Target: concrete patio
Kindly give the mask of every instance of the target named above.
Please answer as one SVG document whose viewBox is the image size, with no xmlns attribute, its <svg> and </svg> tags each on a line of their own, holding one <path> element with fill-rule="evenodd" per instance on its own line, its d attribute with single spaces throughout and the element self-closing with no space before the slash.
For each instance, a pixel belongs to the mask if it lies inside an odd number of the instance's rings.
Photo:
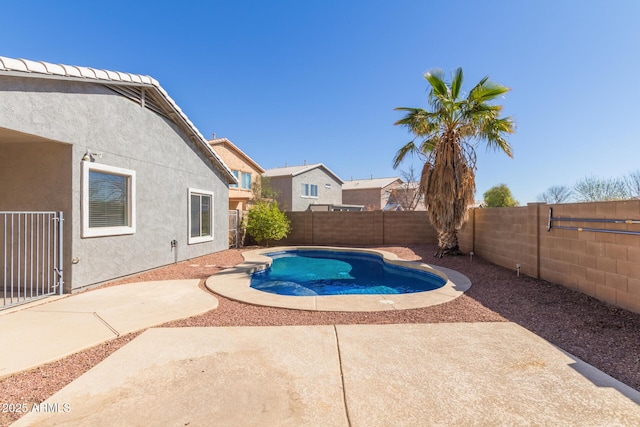
<svg viewBox="0 0 640 427">
<path fill-rule="evenodd" d="M 130 284 L 125 286 L 114 286 L 58 298 L 48 298 L 0 312 L 0 342 L 11 343 L 10 347 L 0 353 L 0 378 L 50 362 L 128 333 L 141 330 L 173 320 L 182 319 L 214 309 L 218 306 L 218 299 L 198 287 L 199 280 L 171 280 Z"/>
<path fill-rule="evenodd" d="M 243 426 L 249 425 L 291 426 L 541 425 L 640 425 L 640 393 L 567 354 L 525 329 L 513 323 L 483 323 L 253 327 L 161 328 L 148 330 L 47 400 L 48 412 L 30 412 L 14 425 L 90 425 L 94 426 L 135 425 Z"/>
</svg>

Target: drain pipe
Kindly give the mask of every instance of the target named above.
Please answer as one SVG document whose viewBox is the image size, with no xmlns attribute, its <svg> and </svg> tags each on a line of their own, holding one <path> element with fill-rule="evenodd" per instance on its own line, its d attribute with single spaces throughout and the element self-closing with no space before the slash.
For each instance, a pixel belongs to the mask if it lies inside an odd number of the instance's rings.
<svg viewBox="0 0 640 427">
<path fill-rule="evenodd" d="M 177 264 L 178 260 L 178 243 L 175 239 L 170 242 L 171 244 L 171 250 L 174 251 L 174 264 Z"/>
<path fill-rule="evenodd" d="M 517 276 L 518 277 L 520 277 L 520 273 L 521 265 L 522 264 L 518 263 L 516 264 Z"/>
</svg>

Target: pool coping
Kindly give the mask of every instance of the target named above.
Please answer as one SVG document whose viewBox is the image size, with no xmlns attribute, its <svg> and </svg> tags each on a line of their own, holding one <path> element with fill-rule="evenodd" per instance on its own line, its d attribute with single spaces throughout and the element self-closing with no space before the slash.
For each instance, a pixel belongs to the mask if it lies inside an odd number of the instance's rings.
<svg viewBox="0 0 640 427">
<path fill-rule="evenodd" d="M 336 311 L 359 312 L 388 311 L 421 308 L 449 302 L 460 296 L 472 286 L 468 277 L 454 270 L 417 261 L 407 261 L 390 252 L 375 249 L 325 246 L 280 246 L 249 251 L 242 253 L 245 261 L 232 268 L 223 270 L 208 278 L 205 283 L 206 287 L 213 292 L 230 299 L 255 305 L 310 311 Z M 435 290 L 406 294 L 380 294 L 364 295 L 360 294 L 321 296 L 287 296 L 274 294 L 250 288 L 250 277 L 252 273 L 266 269 L 271 265 L 272 259 L 263 254 L 288 250 L 329 250 L 339 252 L 358 252 L 379 255 L 387 263 L 429 272 L 439 276 L 446 280 L 446 284 Z"/>
</svg>

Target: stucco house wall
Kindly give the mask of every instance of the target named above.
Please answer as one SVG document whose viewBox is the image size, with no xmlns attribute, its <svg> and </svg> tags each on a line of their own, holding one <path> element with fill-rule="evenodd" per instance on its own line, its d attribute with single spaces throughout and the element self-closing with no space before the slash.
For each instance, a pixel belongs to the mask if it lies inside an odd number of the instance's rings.
<svg viewBox="0 0 640 427">
<path fill-rule="evenodd" d="M 343 190 L 343 202 L 346 204 L 351 204 L 364 205 L 366 210 L 377 210 L 381 209 L 380 203 L 381 197 L 381 190 L 373 188 L 374 189 L 350 190 L 351 191 Z"/>
<path fill-rule="evenodd" d="M 239 184 L 235 187 L 231 186 L 229 189 L 229 210 L 238 210 L 241 214 L 248 209 L 248 204 L 253 198 L 253 189 L 255 184 L 264 172 L 264 169 L 229 140 L 225 138 L 218 138 L 209 141 L 209 143 L 214 150 L 232 171 L 238 171 L 240 176 L 241 173 L 247 173 L 251 174 L 251 189 L 246 189 L 242 187 L 242 177 L 238 176 Z"/>
<path fill-rule="evenodd" d="M 283 210 L 292 211 L 305 211 L 311 204 L 342 205 L 342 180 L 322 163 L 306 165 L 269 169 L 263 175 L 269 178 L 271 187 L 278 194 L 277 199 L 279 205 Z M 302 190 L 302 184 L 317 185 L 317 196 L 303 195 Z"/>
<path fill-rule="evenodd" d="M 342 204 L 342 183 L 337 180 L 332 176 L 320 168 L 316 168 L 295 176 L 292 179 L 292 211 L 304 211 L 308 209 L 309 205 L 314 204 L 333 204 L 338 205 Z M 302 184 L 312 184 L 317 185 L 318 191 L 318 197 L 302 196 Z"/>
<path fill-rule="evenodd" d="M 276 200 L 280 208 L 280 209 L 290 211 L 292 210 L 293 203 L 292 176 L 274 176 L 269 178 L 269 182 L 272 189 L 277 195 Z"/>
<path fill-rule="evenodd" d="M 382 210 L 387 204 L 394 189 L 398 188 L 402 183 L 402 179 L 393 177 L 391 178 L 375 178 L 359 180 L 351 180 L 344 183 L 342 189 L 342 195 L 343 203 L 347 204 L 364 205 L 366 210 Z"/>
<path fill-rule="evenodd" d="M 0 148 L 1 170 L 0 210 L 46 209 L 61 210 L 65 213 L 65 292 L 115 278 L 228 248 L 228 176 L 223 176 L 186 132 L 172 121 L 117 93 L 102 84 L 56 79 L 3 76 L 0 80 Z M 95 163 L 133 170 L 136 174 L 136 229 L 135 234 L 86 238 L 81 237 L 81 164 L 87 151 L 102 154 L 95 157 Z M 187 244 L 189 188 L 213 192 L 213 241 L 191 245 Z M 177 240 L 178 248 L 171 248 L 171 240 Z"/>
</svg>

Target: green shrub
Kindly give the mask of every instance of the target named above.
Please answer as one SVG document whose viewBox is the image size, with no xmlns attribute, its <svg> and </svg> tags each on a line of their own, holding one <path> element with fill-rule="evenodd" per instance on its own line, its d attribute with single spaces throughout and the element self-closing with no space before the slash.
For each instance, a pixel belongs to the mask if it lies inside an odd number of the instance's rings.
<svg viewBox="0 0 640 427">
<path fill-rule="evenodd" d="M 282 211 L 278 207 L 277 202 L 273 201 L 257 201 L 249 210 L 246 216 L 245 223 L 246 232 L 251 236 L 259 243 L 264 243 L 267 247 L 271 241 L 278 240 L 286 237 L 290 231 L 290 222 Z"/>
</svg>

